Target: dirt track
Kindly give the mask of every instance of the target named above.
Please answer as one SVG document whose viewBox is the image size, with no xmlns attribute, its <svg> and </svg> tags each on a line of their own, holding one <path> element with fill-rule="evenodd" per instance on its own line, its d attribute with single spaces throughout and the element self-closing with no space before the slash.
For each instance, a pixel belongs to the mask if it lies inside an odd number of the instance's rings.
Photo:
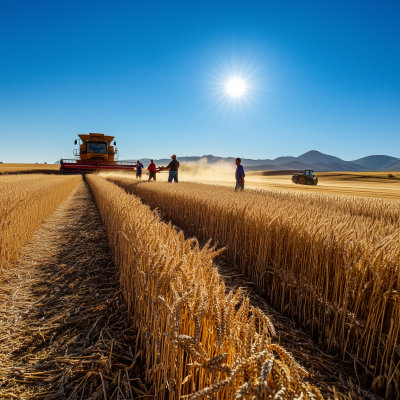
<svg viewBox="0 0 400 400">
<path fill-rule="evenodd" d="M 131 388 L 127 383 L 127 374 L 132 375 L 136 361 L 133 354 L 135 342 L 128 328 L 129 318 L 123 304 L 112 256 L 108 247 L 107 236 L 92 196 L 86 183 L 82 182 L 41 227 L 22 250 L 19 263 L 7 271 L 0 281 L 0 398 L 85 399 L 96 399 L 116 391 L 119 397 L 121 391 L 127 399 L 133 397 Z"/>
</svg>

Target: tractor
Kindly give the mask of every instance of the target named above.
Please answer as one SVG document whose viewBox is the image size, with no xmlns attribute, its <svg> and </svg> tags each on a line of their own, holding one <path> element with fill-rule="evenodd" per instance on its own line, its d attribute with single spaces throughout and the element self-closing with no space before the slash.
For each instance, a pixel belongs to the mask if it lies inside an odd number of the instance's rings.
<svg viewBox="0 0 400 400">
<path fill-rule="evenodd" d="M 316 185 L 318 184 L 318 178 L 314 176 L 314 171 L 309 169 L 306 169 L 303 174 L 293 174 L 292 178 L 292 182 L 296 184 Z"/>
</svg>

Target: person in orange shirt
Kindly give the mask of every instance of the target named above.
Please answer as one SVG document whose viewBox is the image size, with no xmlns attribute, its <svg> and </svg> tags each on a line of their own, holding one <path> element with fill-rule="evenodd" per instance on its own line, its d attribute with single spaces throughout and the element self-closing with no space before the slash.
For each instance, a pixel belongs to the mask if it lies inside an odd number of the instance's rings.
<svg viewBox="0 0 400 400">
<path fill-rule="evenodd" d="M 155 182 L 156 180 L 156 166 L 152 159 L 151 158 L 151 162 L 148 167 L 149 177 L 148 181 L 151 181 L 152 177 Z"/>
</svg>

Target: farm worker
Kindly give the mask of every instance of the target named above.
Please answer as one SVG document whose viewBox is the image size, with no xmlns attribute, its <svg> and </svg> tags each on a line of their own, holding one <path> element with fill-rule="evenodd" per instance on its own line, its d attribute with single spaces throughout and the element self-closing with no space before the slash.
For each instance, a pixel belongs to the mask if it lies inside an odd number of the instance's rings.
<svg viewBox="0 0 400 400">
<path fill-rule="evenodd" d="M 151 162 L 148 167 L 149 177 L 148 181 L 149 181 L 153 178 L 154 181 L 156 181 L 156 166 L 152 159 L 151 158 Z"/>
<path fill-rule="evenodd" d="M 175 154 L 171 156 L 172 160 L 168 165 L 166 168 L 169 172 L 168 182 L 172 182 L 173 179 L 177 184 L 178 182 L 178 171 L 180 164 L 177 160 L 177 156 Z"/>
<path fill-rule="evenodd" d="M 142 164 L 139 159 L 137 162 L 137 167 L 136 178 L 141 179 L 142 173 L 143 164 Z"/>
<path fill-rule="evenodd" d="M 245 175 L 243 166 L 241 164 L 241 158 L 236 158 L 235 162 L 237 166 L 235 175 L 236 181 L 235 191 L 236 191 L 240 188 L 242 192 L 244 188 L 244 179 Z"/>
</svg>

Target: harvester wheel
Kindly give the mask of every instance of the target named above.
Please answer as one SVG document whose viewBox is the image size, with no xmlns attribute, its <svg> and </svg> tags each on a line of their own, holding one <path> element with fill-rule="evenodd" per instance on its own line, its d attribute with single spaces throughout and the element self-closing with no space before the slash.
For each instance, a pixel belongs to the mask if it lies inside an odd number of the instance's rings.
<svg viewBox="0 0 400 400">
<path fill-rule="evenodd" d="M 304 177 L 300 177 L 298 180 L 299 183 L 301 184 L 305 184 L 305 178 Z"/>
</svg>

